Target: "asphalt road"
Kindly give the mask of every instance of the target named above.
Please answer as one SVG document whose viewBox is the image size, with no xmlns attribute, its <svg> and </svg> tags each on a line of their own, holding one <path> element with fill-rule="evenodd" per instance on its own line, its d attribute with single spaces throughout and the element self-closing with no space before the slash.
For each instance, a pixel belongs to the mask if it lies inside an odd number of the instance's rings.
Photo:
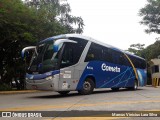
<svg viewBox="0 0 160 120">
<path fill-rule="evenodd" d="M 138 119 L 151 119 L 155 120 L 156 119 L 160 119 L 160 117 L 155 117 L 156 113 L 160 115 L 160 87 L 156 88 L 149 86 L 147 87 L 142 87 L 135 91 L 124 89 L 120 89 L 119 91 L 115 92 L 114 92 L 109 89 L 104 89 L 96 90 L 93 94 L 89 95 L 80 95 L 76 92 L 71 92 L 66 96 L 59 95 L 58 93 L 54 92 L 38 92 L 18 94 L 1 94 L 0 97 L 0 111 L 2 112 L 6 111 L 23 112 L 28 112 L 49 111 L 48 114 L 50 114 L 50 112 L 54 112 L 54 115 L 52 113 L 52 117 L 45 117 L 41 119 L 45 119 L 49 120 L 54 119 L 59 119 L 61 120 L 66 119 L 70 120 L 71 119 L 77 120 L 78 119 L 95 119 L 93 120 L 100 119 L 133 119 L 137 120 Z M 129 112 L 129 111 L 133 111 L 137 114 L 142 111 L 147 111 L 152 112 L 156 111 L 155 114 L 154 113 L 152 117 L 145 116 L 135 117 L 130 116 L 132 117 L 123 116 L 123 114 L 116 113 L 120 111 L 125 114 Z M 86 115 L 88 117 L 83 118 L 80 116 L 84 116 Z M 70 117 L 62 117 L 66 115 L 66 114 Z M 13 119 L 17 120 L 17 118 L 10 118 Z M 113 116 L 115 115 L 114 112 L 118 116 Z M 68 113 L 66 111 L 72 111 Z M 75 117 L 74 116 L 74 115 L 79 115 Z M 7 118 L 2 118 L 5 119 L 9 119 Z M 146 115 L 148 114 L 147 112 Z M 34 118 L 29 118 L 32 119 Z M 41 118 L 36 118 L 39 119 Z"/>
</svg>

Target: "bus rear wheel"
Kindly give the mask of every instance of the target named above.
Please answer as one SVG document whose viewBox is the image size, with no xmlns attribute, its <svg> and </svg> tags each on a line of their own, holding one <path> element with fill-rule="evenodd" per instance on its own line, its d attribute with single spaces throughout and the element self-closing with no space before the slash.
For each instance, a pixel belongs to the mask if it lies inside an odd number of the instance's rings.
<svg viewBox="0 0 160 120">
<path fill-rule="evenodd" d="M 62 95 L 66 95 L 71 91 L 59 91 L 58 93 Z"/>
<path fill-rule="evenodd" d="M 139 81 L 135 80 L 134 85 L 132 88 L 132 90 L 137 90 L 138 88 L 138 82 Z"/>
<path fill-rule="evenodd" d="M 84 81 L 83 85 L 82 90 L 79 90 L 78 92 L 83 95 L 87 95 L 92 93 L 94 89 L 95 84 L 92 79 L 88 78 Z"/>
<path fill-rule="evenodd" d="M 138 88 L 138 81 L 136 79 L 134 82 L 134 86 L 133 87 L 129 87 L 130 90 L 137 90 Z"/>
</svg>

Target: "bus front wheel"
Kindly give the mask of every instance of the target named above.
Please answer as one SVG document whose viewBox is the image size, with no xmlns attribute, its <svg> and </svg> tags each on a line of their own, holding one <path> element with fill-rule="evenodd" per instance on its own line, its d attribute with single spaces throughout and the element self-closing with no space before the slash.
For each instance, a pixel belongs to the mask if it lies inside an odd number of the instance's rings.
<svg viewBox="0 0 160 120">
<path fill-rule="evenodd" d="M 83 95 L 87 95 L 92 93 L 94 89 L 95 84 L 92 79 L 88 78 L 84 81 L 83 85 L 82 90 L 79 90 L 78 92 Z"/>
</svg>

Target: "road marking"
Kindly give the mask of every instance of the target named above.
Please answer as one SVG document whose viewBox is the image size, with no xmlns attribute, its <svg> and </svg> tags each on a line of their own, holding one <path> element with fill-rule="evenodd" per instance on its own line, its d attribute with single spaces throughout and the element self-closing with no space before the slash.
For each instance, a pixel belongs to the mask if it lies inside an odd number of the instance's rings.
<svg viewBox="0 0 160 120">
<path fill-rule="evenodd" d="M 0 111 L 30 111 L 39 110 L 37 111 L 51 109 L 53 110 L 54 109 L 58 110 L 56 109 L 60 108 L 69 108 L 71 106 L 75 108 L 76 107 L 89 107 L 109 105 L 116 105 L 121 104 L 119 105 L 124 104 L 132 104 L 147 103 L 160 103 L 160 100 L 146 100 L 144 101 L 133 101 L 117 102 L 98 102 L 92 103 L 86 104 L 88 103 L 84 104 L 74 104 L 76 105 L 70 104 L 54 105 L 45 105 L 29 106 L 16 107 L 10 108 L 0 108 Z"/>
<path fill-rule="evenodd" d="M 151 97 L 147 97 L 150 98 L 160 98 L 160 96 L 149 96 Z"/>
<path fill-rule="evenodd" d="M 5 95 L 10 94 L 17 94 L 22 93 L 20 94 L 29 93 L 40 92 L 42 91 L 36 90 L 18 90 L 20 91 L 16 90 L 18 91 L 0 91 L 0 94 L 7 94 Z"/>
</svg>

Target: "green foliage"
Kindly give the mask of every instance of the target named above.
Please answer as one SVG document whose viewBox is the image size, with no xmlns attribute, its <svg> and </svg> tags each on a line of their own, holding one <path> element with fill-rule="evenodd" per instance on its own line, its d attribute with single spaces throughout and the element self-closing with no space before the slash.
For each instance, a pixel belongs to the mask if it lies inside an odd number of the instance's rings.
<svg viewBox="0 0 160 120">
<path fill-rule="evenodd" d="M 0 91 L 7 91 L 11 90 L 11 88 L 8 84 L 2 83 L 4 84 L 0 84 Z"/>
<path fill-rule="evenodd" d="M 128 50 L 125 51 L 128 51 L 136 55 L 141 56 L 142 56 L 141 52 L 144 48 L 145 44 L 142 44 L 139 43 L 135 44 L 131 44 L 129 49 L 128 47 Z"/>
<path fill-rule="evenodd" d="M 145 49 L 144 48 L 145 44 L 143 44 L 137 43 L 139 44 L 134 44 L 130 45 L 130 47 L 134 47 L 138 49 L 139 50 Z"/>
<path fill-rule="evenodd" d="M 148 5 L 147 3 L 144 8 L 140 9 L 139 14 L 139 15 L 143 17 L 141 22 L 140 23 L 145 25 L 149 28 L 144 31 L 147 33 L 149 33 L 154 32 L 160 34 L 160 0 L 146 0 L 148 1 Z"/>
<path fill-rule="evenodd" d="M 150 61 L 152 59 L 157 58 L 158 55 L 160 55 L 160 40 L 156 39 L 158 40 L 153 44 L 150 45 L 145 48 L 143 46 L 145 45 L 143 44 L 132 44 L 129 49 L 128 47 L 128 49 L 127 51 L 128 51 L 135 54 L 136 55 L 137 55 L 144 58 L 148 61 Z M 138 45 L 138 47 L 136 46 Z"/>
<path fill-rule="evenodd" d="M 67 2 L 62 4 L 57 0 L 39 0 L 39 3 L 35 0 L 34 0 L 36 3 L 32 2 L 32 1 L 25 4 L 20 0 L 0 0 L 0 56 L 1 54 L 0 61 L 0 85 L 3 84 L 10 84 L 12 77 L 16 80 L 18 75 L 23 76 L 24 76 L 24 63 L 21 58 L 21 50 L 26 46 L 28 46 L 35 45 L 38 41 L 55 35 L 67 33 L 82 33 L 84 24 L 82 19 L 83 18 L 70 15 L 70 11 L 71 11 L 69 4 Z M 20 87 L 17 89 L 21 89 Z M 23 81 L 22 78 L 21 81 Z M 77 27 L 72 27 L 75 26 Z"/>
<path fill-rule="evenodd" d="M 148 47 L 141 51 L 141 53 L 146 60 L 149 61 L 152 59 L 157 58 L 158 55 L 160 55 L 160 41 L 157 41 L 153 44 L 148 46 Z"/>
<path fill-rule="evenodd" d="M 70 5 L 66 2 L 68 1 L 62 3 L 60 0 L 36 0 L 32 1 L 26 2 L 26 5 L 32 8 L 36 9 L 36 14 L 47 23 L 51 23 L 56 22 L 56 24 L 60 24 L 61 25 L 66 29 L 62 32 L 67 33 L 82 33 L 83 31 L 83 25 L 84 27 L 83 19 L 81 17 L 77 17 L 72 15 L 70 15 L 71 10 Z M 52 23 L 50 28 L 55 27 Z M 75 26 L 77 27 L 72 27 Z"/>
</svg>

